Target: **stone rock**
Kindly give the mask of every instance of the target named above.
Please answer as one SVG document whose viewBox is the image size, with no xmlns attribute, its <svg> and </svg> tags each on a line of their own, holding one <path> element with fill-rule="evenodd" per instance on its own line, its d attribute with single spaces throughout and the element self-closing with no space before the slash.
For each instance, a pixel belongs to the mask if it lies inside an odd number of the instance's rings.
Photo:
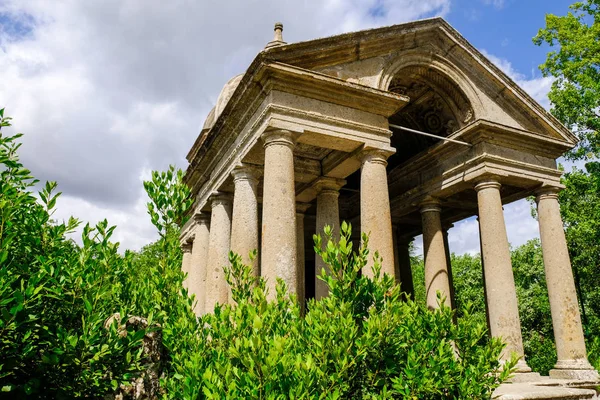
<svg viewBox="0 0 600 400">
<path fill-rule="evenodd" d="M 143 354 L 142 364 L 143 370 L 139 376 L 133 378 L 130 385 L 121 385 L 114 394 L 105 397 L 106 400 L 155 400 L 161 394 L 160 381 L 165 355 L 165 350 L 162 341 L 162 332 L 159 325 L 155 325 L 157 329 L 146 333 L 142 340 Z M 149 328 L 147 319 L 137 316 L 130 316 L 124 324 L 119 325 L 118 330 L 120 336 L 124 337 L 128 334 L 128 330 L 136 331 Z M 105 321 L 104 326 L 108 330 L 115 321 L 121 321 L 121 317 L 120 313 L 115 313 Z"/>
</svg>

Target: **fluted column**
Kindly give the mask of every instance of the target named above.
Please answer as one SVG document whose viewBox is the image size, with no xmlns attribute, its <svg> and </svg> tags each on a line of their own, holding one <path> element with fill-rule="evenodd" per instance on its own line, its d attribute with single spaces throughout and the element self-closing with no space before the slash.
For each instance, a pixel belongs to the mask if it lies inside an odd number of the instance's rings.
<svg viewBox="0 0 600 400">
<path fill-rule="evenodd" d="M 253 270 L 254 276 L 259 276 L 259 271 L 258 258 L 251 261 L 248 255 L 253 251 L 258 249 L 258 209 L 257 190 L 259 173 L 257 169 L 247 166 L 234 168 L 233 174 L 234 184 L 234 193 L 232 217 L 231 238 L 231 250 L 241 256 L 244 264 L 252 266 Z"/>
<path fill-rule="evenodd" d="M 266 286 L 269 291 L 268 297 L 272 299 L 276 297 L 276 279 L 281 278 L 287 285 L 289 292 L 296 293 L 298 283 L 296 274 L 297 260 L 295 193 L 294 166 L 293 151 L 295 144 L 292 132 L 283 130 L 274 130 L 263 133 L 265 153 L 263 195 L 261 275 L 266 279 Z"/>
<path fill-rule="evenodd" d="M 550 373 L 550 377 L 565 379 L 598 379 L 598 374 L 593 368 L 588 361 L 575 285 L 558 201 L 558 189 L 550 188 L 538 193 L 537 198 L 538 216 L 543 257 L 555 339 L 558 360 L 554 368 Z"/>
<path fill-rule="evenodd" d="M 212 204 L 207 266 L 205 296 L 205 308 L 206 312 L 212 312 L 216 303 L 227 304 L 228 300 L 229 286 L 225 278 L 224 267 L 229 265 L 228 254 L 230 250 L 231 228 L 231 216 L 232 200 L 230 195 L 224 194 L 218 194 L 211 197 L 211 206 Z"/>
<path fill-rule="evenodd" d="M 340 188 L 345 184 L 344 180 L 326 177 L 321 177 L 315 183 L 314 187 L 317 192 L 316 232 L 324 238 L 324 227 L 329 225 L 332 229 L 333 240 L 339 240 L 340 232 L 339 207 L 338 201 Z M 330 272 L 329 266 L 325 264 L 321 257 L 317 256 L 315 261 L 315 298 L 319 299 L 328 295 L 329 291 L 327 284 L 318 278 L 324 268 L 328 275 Z M 326 240 L 323 240 L 323 249 L 327 245 Z"/>
<path fill-rule="evenodd" d="M 189 276 L 191 260 L 192 247 L 192 243 L 187 242 L 181 244 L 182 254 L 183 252 L 182 259 L 182 271 L 184 275 L 184 279 L 182 283 L 183 287 L 187 289 L 189 288 Z"/>
<path fill-rule="evenodd" d="M 306 294 L 305 277 L 306 270 L 305 257 L 305 241 L 304 234 L 305 236 L 304 221 L 305 214 L 310 205 L 307 203 L 296 203 L 296 228 L 297 250 L 297 266 L 296 271 L 297 289 L 296 296 L 302 311 L 305 309 Z"/>
<path fill-rule="evenodd" d="M 363 270 L 364 276 L 372 276 L 373 257 L 376 251 L 383 258 L 381 272 L 394 276 L 394 256 L 390 204 L 386 168 L 388 155 L 382 150 L 365 150 L 362 154 L 360 193 L 361 231 L 369 234 L 369 248 L 370 252 L 368 263 Z"/>
<path fill-rule="evenodd" d="M 502 338 L 507 345 L 500 356 L 501 360 L 508 360 L 514 352 L 521 358 L 517 365 L 517 372 L 531 372 L 525 361 L 517 299 L 509 246 L 503 212 L 500 190 L 500 183 L 492 179 L 478 183 L 474 188 L 477 192 L 480 228 L 481 250 L 483 260 L 490 331 L 492 336 Z"/>
<path fill-rule="evenodd" d="M 198 315 L 202 315 L 206 312 L 205 303 L 206 280 L 207 270 L 207 262 L 209 243 L 210 218 L 207 214 L 199 213 L 194 216 L 195 227 L 194 225 L 194 242 L 193 242 L 188 281 L 189 294 L 195 294 L 194 312 Z"/>
<path fill-rule="evenodd" d="M 397 245 L 398 267 L 399 279 L 401 286 L 402 291 L 408 295 L 410 299 L 414 300 L 414 289 L 411 265 L 410 254 L 410 244 L 411 240 L 401 238 L 397 238 Z"/>
<path fill-rule="evenodd" d="M 450 289 L 445 247 L 441 224 L 441 208 L 437 200 L 431 199 L 421 204 L 420 210 L 422 218 L 423 239 L 425 271 L 425 282 L 427 305 L 430 309 L 438 308 L 438 304 L 437 293 L 439 292 L 444 298 L 444 304 L 450 307 Z"/>
</svg>

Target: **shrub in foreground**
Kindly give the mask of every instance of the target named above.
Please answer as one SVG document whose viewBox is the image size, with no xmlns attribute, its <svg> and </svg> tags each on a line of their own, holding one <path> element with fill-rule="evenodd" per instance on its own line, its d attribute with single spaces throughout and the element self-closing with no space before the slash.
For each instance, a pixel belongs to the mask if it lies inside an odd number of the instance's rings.
<svg viewBox="0 0 600 400">
<path fill-rule="evenodd" d="M 203 316 L 194 351 L 182 356 L 174 366 L 176 373 L 169 378 L 170 394 L 188 398 L 233 398 L 298 399 L 302 398 L 345 399 L 349 398 L 468 399 L 488 399 L 496 386 L 509 375 L 512 362 L 502 367 L 497 360 L 503 346 L 499 340 L 488 338 L 485 326 L 472 317 L 467 307 L 455 325 L 451 309 L 445 307 L 432 311 L 406 299 L 390 276 L 380 274 L 376 263 L 374 279 L 361 276 L 360 272 L 368 261 L 367 237 L 363 237 L 364 246 L 355 252 L 350 241 L 351 227 L 343 223 L 339 242 L 332 241 L 330 229 L 326 229 L 324 250 L 319 236 L 315 236 L 315 250 L 331 268 L 331 275 L 321 274 L 320 278 L 328 284 L 331 295 L 318 301 L 309 300 L 304 318 L 294 296 L 289 296 L 284 283 L 278 282 L 275 299 L 269 302 L 263 279 L 251 277 L 251 268 L 242 264 L 238 255 L 230 254 L 231 266 L 225 271 L 236 305 L 217 306 L 214 313 Z"/>
</svg>

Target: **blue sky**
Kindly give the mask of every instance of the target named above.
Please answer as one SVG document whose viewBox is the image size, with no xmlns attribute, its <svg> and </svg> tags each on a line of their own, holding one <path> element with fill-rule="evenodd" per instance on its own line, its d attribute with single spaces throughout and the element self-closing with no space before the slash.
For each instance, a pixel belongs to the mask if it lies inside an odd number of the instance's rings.
<svg viewBox="0 0 600 400">
<path fill-rule="evenodd" d="M 25 164 L 41 180 L 56 180 L 63 193 L 55 216 L 60 219 L 72 215 L 93 223 L 105 218 L 118 226 L 114 237 L 126 248 L 137 249 L 157 238 L 146 214 L 146 199 L 141 180 L 149 178 L 151 170 L 165 170 L 170 163 L 186 168 L 185 155 L 197 136 L 222 87 L 231 77 L 244 71 L 255 56 L 272 39 L 274 22 L 284 22 L 284 39 L 289 42 L 303 41 L 346 32 L 395 24 L 435 16 L 443 16 L 468 40 L 503 70 L 545 107 L 549 107 L 547 95 L 552 80 L 542 78 L 537 66 L 543 62 L 548 49 L 535 46 L 531 39 L 544 24 L 545 13 L 567 14 L 569 1 L 513 0 L 231 0 L 224 1 L 153 0 L 0 0 L 0 103 L 14 119 L 15 130 L 26 133 L 20 155 Z M 510 243 L 519 245 L 539 235 L 536 221 L 531 218 L 529 203 L 522 201 L 504 207 Z M 478 252 L 479 244 L 476 221 L 470 219 L 457 224 L 449 233 L 450 247 L 455 253 Z"/>
<path fill-rule="evenodd" d="M 545 14 L 565 15 L 572 1 L 558 0 L 499 0 L 487 2 L 472 0 L 454 0 L 451 5 L 450 12 L 445 18 L 478 49 L 485 49 L 496 56 L 509 60 L 518 71 L 529 77 L 533 74 L 540 76 L 538 65 L 544 62 L 548 50 L 548 46 L 535 46 L 531 40 L 545 24 Z"/>
</svg>

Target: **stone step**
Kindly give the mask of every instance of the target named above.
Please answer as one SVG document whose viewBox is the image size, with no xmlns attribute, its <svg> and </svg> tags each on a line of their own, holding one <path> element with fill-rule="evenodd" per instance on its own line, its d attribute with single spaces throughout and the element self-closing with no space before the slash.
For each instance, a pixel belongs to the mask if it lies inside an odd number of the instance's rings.
<svg viewBox="0 0 600 400">
<path fill-rule="evenodd" d="M 542 400 L 551 399 L 556 400 L 560 399 L 571 400 L 598 400 L 595 390 L 555 386 L 541 386 L 528 383 L 504 383 L 492 394 L 492 399 L 497 400 Z"/>
</svg>

